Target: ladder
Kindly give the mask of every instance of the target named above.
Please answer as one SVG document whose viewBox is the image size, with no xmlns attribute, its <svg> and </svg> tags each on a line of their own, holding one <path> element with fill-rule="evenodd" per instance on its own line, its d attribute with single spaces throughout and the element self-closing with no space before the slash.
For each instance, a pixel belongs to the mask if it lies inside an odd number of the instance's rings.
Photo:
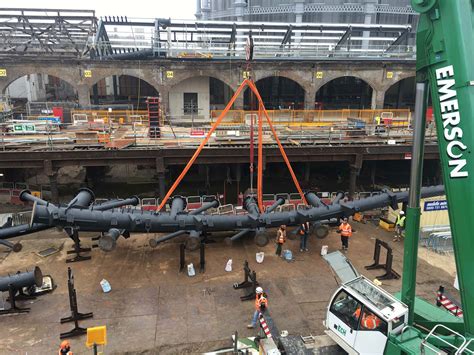
<svg viewBox="0 0 474 355">
<path fill-rule="evenodd" d="M 160 127 L 160 101 L 159 97 L 148 97 L 146 102 L 147 106 L 149 121 L 149 137 L 155 139 L 160 138 L 161 134 Z"/>
</svg>

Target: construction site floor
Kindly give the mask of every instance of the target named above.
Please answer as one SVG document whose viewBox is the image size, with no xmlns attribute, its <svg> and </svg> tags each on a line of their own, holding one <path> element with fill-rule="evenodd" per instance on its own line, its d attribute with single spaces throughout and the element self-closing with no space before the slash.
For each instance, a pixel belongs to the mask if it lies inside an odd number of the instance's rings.
<svg viewBox="0 0 474 355">
<path fill-rule="evenodd" d="M 295 258 L 294 262 L 287 262 L 274 255 L 275 246 L 272 242 L 264 248 L 259 248 L 249 239 L 227 246 L 220 238 L 206 247 L 206 271 L 191 278 L 179 271 L 179 241 L 168 242 L 153 250 L 148 244 L 149 235 L 136 235 L 127 240 L 120 239 L 116 250 L 107 254 L 94 248 L 91 260 L 66 265 L 66 251 L 73 243 L 55 228 L 47 231 L 22 238 L 23 250 L 18 253 L 0 253 L 0 276 L 39 266 L 44 274 L 51 274 L 58 287 L 54 292 L 39 297 L 35 300 L 18 303 L 32 308 L 29 314 L 0 316 L 0 354 L 51 354 L 57 351 L 60 343 L 59 334 L 72 329 L 73 323 L 60 324 L 59 319 L 70 315 L 67 291 L 67 267 L 71 266 L 74 274 L 80 312 L 93 312 L 95 317 L 79 322 L 82 327 L 106 325 L 108 342 L 105 353 L 148 353 L 171 354 L 197 353 L 231 345 L 231 335 L 238 330 L 239 336 L 253 336 L 256 332 L 246 328 L 254 309 L 253 301 L 241 302 L 239 298 L 245 291 L 233 289 L 232 284 L 243 281 L 242 265 L 246 259 L 257 273 L 257 278 L 269 296 L 269 310 L 279 330 L 287 330 L 290 335 L 320 335 L 324 333 L 323 322 L 328 301 L 338 285 L 338 281 L 327 264 L 320 255 L 321 245 L 329 245 L 329 253 L 340 248 L 340 236 L 333 230 L 325 240 L 317 240 L 313 235 L 309 241 L 309 252 L 299 253 L 299 240 L 289 240 L 283 249 L 291 249 Z M 353 227 L 356 231 L 350 241 L 348 256 L 358 271 L 372 279 L 384 273 L 382 269 L 366 271 L 363 267 L 373 262 L 374 237 L 387 241 L 394 247 L 394 269 L 401 274 L 402 268 L 403 243 L 392 243 L 393 234 L 372 225 L 353 222 Z M 452 291 L 453 276 L 451 270 L 454 264 L 451 256 L 429 255 L 427 251 L 420 249 L 420 255 L 427 255 L 419 261 L 417 294 L 431 302 L 435 302 L 435 293 L 440 283 Z M 92 353 L 85 345 L 85 335 L 70 339 L 74 354 Z M 399 291 L 402 280 L 387 280 L 381 286 L 392 292 Z M 52 246 L 58 247 L 62 251 L 45 258 L 40 257 L 35 253 Z M 189 252 L 186 256 L 187 263 L 193 262 L 198 272 L 199 252 Z M 99 283 L 103 279 L 108 280 L 112 288 L 111 293 L 103 293 Z M 264 263 L 256 264 L 255 252 L 265 251 Z M 233 260 L 233 272 L 223 270 L 229 258 Z M 432 265 L 425 260 L 437 260 L 442 258 L 438 265 Z M 273 241 L 276 230 L 268 230 Z M 84 246 L 91 243 L 90 238 L 84 238 Z"/>
</svg>

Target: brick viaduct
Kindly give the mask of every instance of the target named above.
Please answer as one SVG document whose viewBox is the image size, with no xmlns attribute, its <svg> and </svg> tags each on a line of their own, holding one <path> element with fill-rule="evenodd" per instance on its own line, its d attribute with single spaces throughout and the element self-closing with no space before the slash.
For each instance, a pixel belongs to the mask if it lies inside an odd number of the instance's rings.
<svg viewBox="0 0 474 355">
<path fill-rule="evenodd" d="M 36 60 L 26 59 L 16 59 L 7 60 L 2 63 L 1 67 L 6 70 L 7 75 L 0 77 L 0 93 L 4 93 L 8 85 L 15 80 L 25 75 L 39 73 L 55 76 L 71 84 L 77 91 L 80 106 L 90 105 L 90 94 L 92 90 L 92 86 L 102 79 L 114 75 L 125 75 L 137 77 L 153 86 L 161 95 L 163 104 L 165 108 L 169 107 L 169 91 L 180 82 L 193 77 L 213 77 L 222 81 L 235 91 L 242 80 L 246 65 L 243 61 L 173 59 L 140 61 L 128 61 L 118 60 L 102 61 L 58 59 L 54 60 L 47 60 L 40 58 Z M 252 76 L 255 81 L 268 77 L 275 76 L 285 77 L 297 82 L 305 90 L 305 107 L 310 108 L 318 91 L 323 85 L 336 78 L 346 76 L 353 76 L 361 79 L 372 87 L 372 108 L 382 108 L 386 91 L 393 85 L 401 80 L 415 75 L 415 61 L 377 60 L 350 59 L 346 60 L 307 61 L 272 60 L 258 61 L 252 64 Z M 239 109 L 243 108 L 243 95 L 236 102 L 234 108 Z M 172 77 L 168 77 L 168 72 L 173 72 Z M 87 77 L 86 73 L 92 76 Z"/>
</svg>

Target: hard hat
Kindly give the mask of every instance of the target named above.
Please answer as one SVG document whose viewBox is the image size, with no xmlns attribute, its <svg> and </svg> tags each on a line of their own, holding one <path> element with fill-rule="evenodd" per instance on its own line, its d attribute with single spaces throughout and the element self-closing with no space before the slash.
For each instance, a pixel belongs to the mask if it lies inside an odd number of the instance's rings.
<svg viewBox="0 0 474 355">
<path fill-rule="evenodd" d="M 405 214 L 403 210 L 401 212 L 400 210 L 400 215 L 404 215 Z"/>
<path fill-rule="evenodd" d="M 263 291 L 262 287 L 256 287 L 256 290 L 255 290 L 257 294 L 263 293 Z"/>
<path fill-rule="evenodd" d="M 65 349 L 70 348 L 70 344 L 68 340 L 63 340 L 65 341 L 62 341 L 60 345 L 60 349 Z"/>
</svg>

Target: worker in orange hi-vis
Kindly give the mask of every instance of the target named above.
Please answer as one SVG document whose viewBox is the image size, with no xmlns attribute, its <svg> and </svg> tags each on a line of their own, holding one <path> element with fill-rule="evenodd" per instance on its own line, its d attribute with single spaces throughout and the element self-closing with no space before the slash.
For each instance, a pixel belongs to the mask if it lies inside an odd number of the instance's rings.
<svg viewBox="0 0 474 355">
<path fill-rule="evenodd" d="M 373 330 L 377 329 L 381 324 L 381 322 L 379 318 L 372 313 L 368 312 L 366 312 L 363 316 L 361 322 L 361 327 L 362 329 Z"/>
<path fill-rule="evenodd" d="M 281 225 L 277 232 L 276 245 L 277 243 L 276 255 L 281 256 L 282 247 L 286 240 L 286 225 Z"/>
<path fill-rule="evenodd" d="M 345 253 L 348 249 L 349 243 L 349 239 L 352 235 L 352 228 L 348 221 L 347 217 L 345 217 L 342 222 L 337 231 L 337 232 L 341 234 L 341 237 L 342 249 Z"/>
<path fill-rule="evenodd" d="M 58 353 L 58 355 L 71 355 L 73 354 L 71 350 L 70 343 L 68 340 L 65 340 L 61 342 L 60 347 Z"/>
</svg>

